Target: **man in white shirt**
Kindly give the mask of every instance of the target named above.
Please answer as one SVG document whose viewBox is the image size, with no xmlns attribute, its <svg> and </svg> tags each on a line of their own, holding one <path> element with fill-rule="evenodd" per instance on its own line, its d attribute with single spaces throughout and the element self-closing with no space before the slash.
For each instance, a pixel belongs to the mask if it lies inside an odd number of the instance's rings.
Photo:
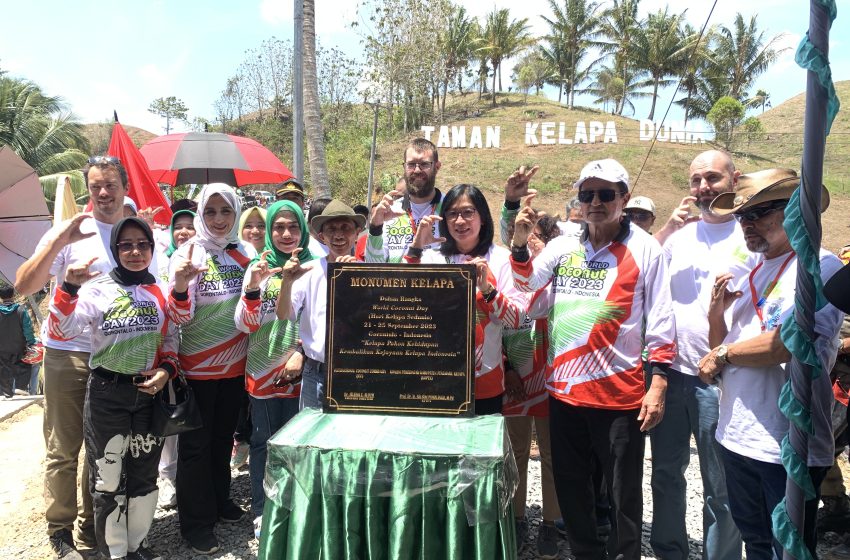
<svg viewBox="0 0 850 560">
<path fill-rule="evenodd" d="M 414 238 L 419 222 L 426 216 L 439 214 L 443 195 L 435 186 L 437 174 L 441 166 L 436 146 L 425 138 L 417 138 L 409 142 L 405 150 L 403 168 L 406 187 L 403 194 L 399 189 L 388 192 L 373 210 L 369 224 L 365 255 L 367 262 L 401 262 Z M 439 238 L 438 226 L 434 223 L 434 237 Z"/>
<path fill-rule="evenodd" d="M 721 193 L 734 192 L 740 174 L 727 153 L 712 150 L 699 154 L 689 168 L 690 196 L 686 197 L 654 237 L 661 243 L 669 265 L 670 285 L 677 333 L 678 353 L 668 373 L 665 417 L 650 433 L 653 462 L 651 482 L 654 506 L 650 543 L 656 555 L 666 560 L 686 560 L 690 554 L 686 526 L 686 485 L 684 474 L 690 459 L 690 439 L 693 434 L 696 443 L 703 486 L 703 557 L 713 560 L 741 560 L 741 538 L 730 514 L 723 466 L 714 436 L 717 424 L 719 395 L 717 387 L 704 384 L 698 377 L 698 361 L 709 351 L 707 314 L 715 278 L 718 274 L 740 268 L 748 254 L 741 229 L 731 214 L 720 216 L 710 211 L 711 201 Z M 699 214 L 691 217 L 689 209 L 693 202 L 699 209 Z"/>
<path fill-rule="evenodd" d="M 44 361 L 44 434 L 46 449 L 45 475 L 46 517 L 50 544 L 56 558 L 67 560 L 82 560 L 73 539 L 89 548 L 96 547 L 92 501 L 89 489 L 89 459 L 82 466 L 82 505 L 78 515 L 77 492 L 77 463 L 83 440 L 83 408 L 90 369 L 88 365 L 90 344 L 88 331 L 72 339 L 61 338 L 46 320 L 43 327 L 42 338 L 45 348 Z M 93 206 L 90 214 L 80 214 L 69 220 L 56 225 L 43 236 L 34 254 L 17 271 L 16 288 L 22 295 L 29 295 L 41 289 L 52 277 L 63 278 L 69 266 L 94 260 L 89 271 L 107 274 L 116 266 L 108 246 L 113 225 L 123 218 L 125 196 L 128 191 L 128 180 L 126 171 L 118 159 L 110 156 L 97 156 L 89 159 L 83 173 Z M 78 525 L 76 535 L 72 535 L 75 519 Z M 157 271 L 153 262 L 150 270 Z"/>
<path fill-rule="evenodd" d="M 724 464 L 731 512 L 744 540 L 747 559 L 782 557 L 782 547 L 772 536 L 771 513 L 785 495 L 786 473 L 781 461 L 781 442 L 789 430 L 788 420 L 779 409 L 778 400 L 789 373 L 786 367 L 792 356 L 779 333 L 784 322 L 793 320 L 798 258 L 783 227 L 786 205 L 800 182 L 794 171 L 786 169 L 771 169 L 740 176 L 737 193 L 722 193 L 711 204 L 711 210 L 718 215 L 734 215 L 741 225 L 748 248 L 758 254 L 739 289 L 729 290 L 734 274 L 721 274 L 716 279 L 709 311 L 709 343 L 712 349 L 699 363 L 699 376 L 706 383 L 720 382 L 719 414 L 716 437 L 721 446 L 721 456 Z M 829 374 L 836 357 L 843 314 L 830 303 L 815 313 L 813 346 L 821 368 L 820 375 L 813 379 L 810 408 L 813 433 L 808 438 L 808 468 L 815 490 L 815 497 L 805 502 L 805 521 L 803 539 L 812 556 L 816 557 L 816 515 L 821 480 L 833 462 L 834 444 L 831 420 L 833 397 Z M 825 282 L 842 267 L 839 259 L 827 251 L 820 250 L 821 281 Z M 821 212 L 829 205 L 829 193 L 822 187 Z M 731 321 L 723 312 L 731 307 Z"/>
</svg>

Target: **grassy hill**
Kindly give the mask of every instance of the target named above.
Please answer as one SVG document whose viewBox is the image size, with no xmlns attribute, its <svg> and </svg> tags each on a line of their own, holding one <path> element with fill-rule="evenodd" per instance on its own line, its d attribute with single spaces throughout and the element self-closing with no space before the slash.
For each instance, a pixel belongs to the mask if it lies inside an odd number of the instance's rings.
<svg viewBox="0 0 850 560">
<path fill-rule="evenodd" d="M 753 151 L 767 161 L 798 169 L 802 155 L 805 103 L 805 92 L 794 97 L 758 116 L 767 131 L 767 137 L 756 142 Z M 824 161 L 824 182 L 831 192 L 850 195 L 850 168 L 846 165 L 850 154 L 850 81 L 842 81 L 835 84 L 837 94 L 843 105 L 833 124 L 830 136 L 828 136 Z"/>
<path fill-rule="evenodd" d="M 496 217 L 502 201 L 501 195 L 505 178 L 519 165 L 538 164 L 541 168 L 532 183 L 539 193 L 535 206 L 553 214 L 564 214 L 564 205 L 575 195 L 572 186 L 584 164 L 591 160 L 611 157 L 621 162 L 629 170 L 634 194 L 652 197 L 658 207 L 656 227 L 660 227 L 684 196 L 688 196 L 688 170 L 691 160 L 702 151 L 713 148 L 712 144 L 687 144 L 656 142 L 650 154 L 651 141 L 640 141 L 639 121 L 584 108 L 569 110 L 556 102 L 532 96 L 524 103 L 522 95 L 500 95 L 497 107 L 491 109 L 488 103 L 476 104 L 477 95 L 470 94 L 452 101 L 465 106 L 476 106 L 481 112 L 480 116 L 446 122 L 450 126 L 466 126 L 467 144 L 472 126 L 480 126 L 483 136 L 487 125 L 501 125 L 501 145 L 500 149 L 439 148 L 442 165 L 437 184 L 444 190 L 458 183 L 472 183 L 484 189 Z M 794 98 L 764 114 L 766 130 L 774 135 L 762 142 L 751 142 L 748 150 L 735 150 L 735 165 L 744 172 L 774 167 L 799 168 L 802 145 L 802 102 Z M 850 170 L 843 164 L 842 131 L 850 132 L 850 117 L 845 115 L 836 120 L 827 153 L 826 181 L 833 193 L 832 204 L 823 217 L 824 245 L 833 251 L 850 242 L 847 219 L 850 214 L 850 199 L 843 185 L 850 185 Z M 615 122 L 618 143 L 600 143 L 563 145 L 525 145 L 526 123 L 555 122 L 554 133 L 557 142 L 560 121 L 565 123 L 566 137 L 572 138 L 577 121 Z M 402 152 L 407 140 L 379 145 L 376 178 L 385 173 L 397 176 L 401 174 Z M 850 82 L 841 82 L 838 93 L 850 101 Z M 787 135 L 777 135 L 776 130 L 787 131 Z M 415 131 L 409 138 L 421 135 L 421 131 Z M 775 141 L 776 136 L 784 139 L 782 144 Z M 541 141 L 539 125 L 536 140 Z M 438 139 L 435 131 L 431 141 Z"/>
<path fill-rule="evenodd" d="M 110 141 L 113 124 L 112 122 L 104 122 L 102 123 L 92 123 L 84 125 L 84 134 L 88 140 L 90 145 L 91 153 L 96 154 L 106 153 Z M 137 147 L 140 147 L 150 140 L 156 137 L 157 135 L 146 130 L 122 123 L 122 125 L 133 142 Z"/>
</svg>

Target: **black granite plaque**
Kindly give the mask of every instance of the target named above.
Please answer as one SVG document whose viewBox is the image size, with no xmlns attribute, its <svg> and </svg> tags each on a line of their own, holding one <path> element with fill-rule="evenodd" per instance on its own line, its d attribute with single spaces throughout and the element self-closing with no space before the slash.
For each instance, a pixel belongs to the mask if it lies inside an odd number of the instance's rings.
<svg viewBox="0 0 850 560">
<path fill-rule="evenodd" d="M 325 412 L 346 412 L 454 416 L 472 416 L 474 412 L 474 371 L 475 271 L 473 265 L 456 265 L 328 263 L 328 324 L 326 344 L 327 375 L 324 408 Z"/>
</svg>

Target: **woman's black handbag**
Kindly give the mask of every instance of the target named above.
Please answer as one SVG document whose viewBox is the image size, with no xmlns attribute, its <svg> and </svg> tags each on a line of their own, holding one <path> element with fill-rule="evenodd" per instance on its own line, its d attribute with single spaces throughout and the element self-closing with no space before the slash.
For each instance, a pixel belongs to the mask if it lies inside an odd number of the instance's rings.
<svg viewBox="0 0 850 560">
<path fill-rule="evenodd" d="M 170 380 L 163 389 L 154 396 L 153 405 L 153 411 L 151 423 L 151 433 L 156 436 L 165 437 L 201 428 L 203 424 L 200 412 L 193 391 L 182 374 Z"/>
</svg>

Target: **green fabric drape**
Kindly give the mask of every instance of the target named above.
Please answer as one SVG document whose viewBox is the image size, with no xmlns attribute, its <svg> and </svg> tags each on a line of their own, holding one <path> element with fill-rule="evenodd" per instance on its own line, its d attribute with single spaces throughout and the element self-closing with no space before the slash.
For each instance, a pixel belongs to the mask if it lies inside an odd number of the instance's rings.
<svg viewBox="0 0 850 560">
<path fill-rule="evenodd" d="M 267 498 L 264 514 L 259 559 L 403 559 L 492 560 L 516 558 L 516 548 L 511 500 L 517 484 L 516 469 L 502 416 L 491 416 L 468 419 L 329 414 L 309 409 L 302 411 L 268 442 L 268 460 L 265 481 Z"/>
</svg>

